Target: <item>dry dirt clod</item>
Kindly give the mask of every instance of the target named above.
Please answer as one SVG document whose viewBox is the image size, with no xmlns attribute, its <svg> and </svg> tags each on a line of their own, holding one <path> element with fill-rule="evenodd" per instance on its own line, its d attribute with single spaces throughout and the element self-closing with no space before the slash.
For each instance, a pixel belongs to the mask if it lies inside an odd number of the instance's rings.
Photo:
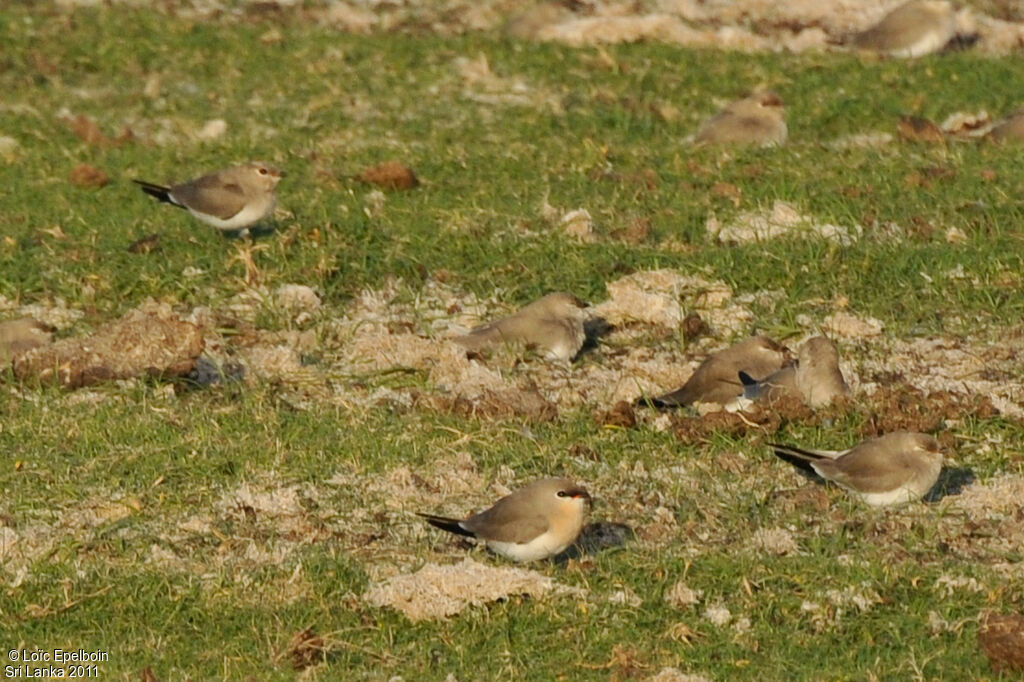
<svg viewBox="0 0 1024 682">
<path fill-rule="evenodd" d="M 119 146 L 134 139 L 134 133 L 126 127 L 120 135 L 115 138 L 110 137 L 105 134 L 95 120 L 83 114 L 73 117 L 67 117 L 62 120 L 69 127 L 74 134 L 87 144 L 95 146 Z"/>
<path fill-rule="evenodd" d="M 611 409 L 605 412 L 598 412 L 597 419 L 603 426 L 608 426 L 626 428 L 631 428 L 635 427 L 637 422 L 634 410 L 628 401 L 618 401 Z"/>
<path fill-rule="evenodd" d="M 384 162 L 363 171 L 358 177 L 360 181 L 387 189 L 398 190 L 411 189 L 417 187 L 420 183 L 416 175 L 412 169 L 401 162 L 396 160 Z"/>
<path fill-rule="evenodd" d="M 124 379 L 142 376 L 176 376 L 190 373 L 205 344 L 198 326 L 179 318 L 168 305 L 150 302 L 128 312 L 119 320 L 104 326 L 91 336 L 66 339 L 45 347 L 34 349 L 14 359 L 15 375 L 22 379 L 33 378 L 42 382 L 53 382 L 65 387 L 76 388 L 107 380 Z"/>
<path fill-rule="evenodd" d="M 89 164 L 82 163 L 76 166 L 70 173 L 70 180 L 75 186 L 83 188 L 101 188 L 109 184 L 110 179 L 106 172 L 101 169 Z"/>
<path fill-rule="evenodd" d="M 978 634 L 979 644 L 988 658 L 994 670 L 998 671 L 1011 670 L 1024 670 L 1024 616 L 1017 614 L 990 614 L 984 617 Z"/>
<path fill-rule="evenodd" d="M 128 246 L 127 251 L 134 254 L 144 254 L 149 253 L 157 249 L 160 244 L 160 236 L 157 232 L 140 238 Z"/>
<path fill-rule="evenodd" d="M 684 319 L 682 323 L 682 331 L 684 339 L 688 342 L 691 342 L 702 336 L 708 335 L 711 331 L 709 327 L 699 314 L 695 313 L 690 313 Z"/>
<path fill-rule="evenodd" d="M 286 654 L 290 660 L 294 670 L 301 671 L 318 664 L 323 663 L 326 659 L 326 646 L 323 638 L 310 627 L 297 632 L 292 638 L 286 649 Z"/>
<path fill-rule="evenodd" d="M 900 138 L 906 141 L 934 144 L 945 144 L 945 136 L 941 128 L 933 122 L 924 118 L 912 116 L 902 116 L 898 124 L 897 131 Z"/>
</svg>

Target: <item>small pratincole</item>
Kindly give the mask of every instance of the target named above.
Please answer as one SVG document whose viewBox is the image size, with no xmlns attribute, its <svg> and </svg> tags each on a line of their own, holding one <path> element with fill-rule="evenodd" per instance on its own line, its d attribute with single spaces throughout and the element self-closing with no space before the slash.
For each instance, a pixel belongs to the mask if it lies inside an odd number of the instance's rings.
<svg viewBox="0 0 1024 682">
<path fill-rule="evenodd" d="M 586 339 L 584 323 L 587 316 L 584 309 L 588 307 L 587 303 L 567 292 L 556 292 L 547 295 L 525 306 L 512 315 L 475 328 L 468 333 L 452 340 L 471 351 L 478 351 L 504 344 L 522 344 L 529 348 L 541 349 L 550 360 L 570 361 L 578 354 Z"/>
<path fill-rule="evenodd" d="M 796 363 L 780 370 L 759 381 L 742 371 L 738 375 L 744 387 L 743 399 L 768 403 L 785 397 L 794 397 L 800 399 L 812 408 L 822 407 L 831 403 L 834 398 L 848 394 L 849 390 L 839 366 L 839 356 L 834 344 L 823 335 L 806 340 L 798 351 Z"/>
<path fill-rule="evenodd" d="M 275 189 L 284 174 L 279 168 L 262 162 L 252 162 L 209 174 L 188 182 L 171 186 L 164 186 L 141 180 L 134 180 L 145 192 L 161 201 L 187 210 L 197 219 L 222 231 L 245 231 L 267 218 L 274 210 L 276 203 Z"/>
<path fill-rule="evenodd" d="M 419 513 L 430 524 L 445 531 L 482 540 L 494 553 L 516 562 L 529 562 L 557 556 L 570 547 L 580 535 L 591 501 L 589 493 L 568 478 L 546 478 L 537 481 L 502 498 L 488 509 L 465 519 L 457 519 Z"/>
<path fill-rule="evenodd" d="M 695 144 L 724 145 L 755 145 L 764 146 L 785 144 L 788 134 L 783 100 L 773 91 L 760 90 L 745 98 L 729 103 L 718 113 L 704 123 L 694 139 Z"/>
<path fill-rule="evenodd" d="M 865 441 L 846 451 L 828 451 L 806 450 L 786 445 L 770 444 L 777 456 L 803 469 L 811 471 L 824 479 L 835 483 L 872 506 L 884 506 L 904 504 L 922 498 L 936 484 L 942 468 L 943 458 L 940 443 L 930 435 L 914 432 L 895 432 Z"/>
<path fill-rule="evenodd" d="M 739 343 L 711 354 L 696 370 L 683 386 L 676 390 L 648 401 L 654 406 L 659 408 L 689 405 L 694 402 L 706 402 L 724 405 L 743 395 L 744 389 L 739 377 L 739 372 L 744 372 L 755 380 L 760 380 L 780 370 L 791 361 L 789 350 L 766 336 L 753 336 Z M 647 404 L 647 399 L 640 399 L 639 404 Z"/>
<path fill-rule="evenodd" d="M 945 0 L 911 0 L 893 10 L 873 26 L 852 36 L 848 41 L 856 47 L 889 56 L 903 58 L 915 58 L 941 50 L 955 37 L 957 29 L 955 13 L 951 4 Z"/>
</svg>

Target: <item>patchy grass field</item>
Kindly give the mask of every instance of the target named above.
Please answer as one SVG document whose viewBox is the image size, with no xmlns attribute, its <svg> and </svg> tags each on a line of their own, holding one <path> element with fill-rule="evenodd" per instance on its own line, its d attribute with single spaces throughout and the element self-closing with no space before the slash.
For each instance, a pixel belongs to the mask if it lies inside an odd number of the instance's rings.
<svg viewBox="0 0 1024 682">
<path fill-rule="evenodd" d="M 133 9 L 57 12 L 17 3 L 0 8 L 0 317 L 37 314 L 68 336 L 85 334 L 153 297 L 202 326 L 217 381 L 125 381 L 69 391 L 5 379 L 0 390 L 0 644 L 7 648 L 109 651 L 101 678 L 136 679 L 147 666 L 159 680 L 315 677 L 412 680 L 646 678 L 670 668 L 709 679 L 993 679 L 977 640 L 981 614 L 1022 609 L 1024 362 L 1020 150 L 965 140 L 930 146 L 896 139 L 899 116 L 1010 111 L 1024 88 L 1021 60 L 956 53 L 909 62 L 870 61 L 847 55 L 746 55 L 649 45 L 580 49 L 511 42 L 491 33 L 453 39 L 416 34 L 357 37 L 283 14 L 203 21 Z M 417 621 L 362 598 L 370 586 L 430 563 L 500 562 L 427 528 L 412 512 L 467 513 L 534 478 L 563 472 L 584 482 L 597 500 L 593 518 L 632 525 L 635 541 L 567 564 L 531 566 L 566 590 L 472 606 L 445 620 Z M 608 417 L 614 402 L 678 386 L 705 353 L 755 330 L 795 341 L 824 327 L 837 338 L 856 397 L 850 405 L 816 414 L 762 415 L 751 424 L 639 413 L 634 427 Z M 874 511 L 795 475 L 764 446 L 775 439 L 837 449 L 896 427 L 933 431 L 954 454 L 948 466 L 977 476 L 963 493 L 893 511 Z M 618 328 L 568 369 L 538 360 L 481 365 L 454 352 L 444 336 L 560 288 L 590 299 Z M 286 168 L 274 230 L 250 242 L 228 238 L 143 195 L 129 180 L 176 181 L 253 158 Z M 725 151 L 692 148 L 685 139 L 725 101 L 765 83 L 787 101 L 791 143 L 780 149 Z M 771 213 L 777 201 L 789 203 L 811 229 L 763 242 L 724 244 L 708 236 L 707 222 L 737 226 Z M 392 158 L 410 165 L 423 182 L 411 191 L 383 191 L 356 179 L 365 169 Z M 685 342 L 679 319 L 628 307 L 629 291 L 710 323 L 707 335 Z M 279 292 L 290 283 L 312 287 L 320 301 L 293 303 Z M 101 188 L 71 177 L 81 163 L 109 176 Z M 570 235 L 562 217 L 583 207 L 590 216 Z M 847 242 L 817 237 L 814 225 L 846 229 Z M 133 254 L 127 246 L 156 232 L 157 249 Z"/>
</svg>

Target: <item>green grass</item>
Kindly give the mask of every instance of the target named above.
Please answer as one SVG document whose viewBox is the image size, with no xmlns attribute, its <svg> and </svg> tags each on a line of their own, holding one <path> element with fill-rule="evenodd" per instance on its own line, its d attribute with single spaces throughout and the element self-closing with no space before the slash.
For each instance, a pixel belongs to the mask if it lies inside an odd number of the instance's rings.
<svg viewBox="0 0 1024 682">
<path fill-rule="evenodd" d="M 837 151 L 827 144 L 842 135 L 894 130 L 901 114 L 941 119 L 956 111 L 1009 112 L 1024 86 L 1021 60 L 960 53 L 908 62 L 866 61 L 843 55 L 730 54 L 649 44 L 607 47 L 614 69 L 594 50 L 508 42 L 496 36 L 347 35 L 300 20 L 197 21 L 132 9 L 57 12 L 16 4 L 0 9 L 0 133 L 20 142 L 13 158 L 0 166 L 0 295 L 23 304 L 63 299 L 86 316 L 65 334 L 82 333 L 154 297 L 178 307 L 220 306 L 244 289 L 236 242 L 141 194 L 130 179 L 181 180 L 242 160 L 263 158 L 287 169 L 279 201 L 286 213 L 255 257 L 266 288 L 297 281 L 322 292 L 329 315 L 340 316 L 357 293 L 401 276 L 408 298 L 442 270 L 454 289 L 519 304 L 557 288 L 600 302 L 606 283 L 632 271 L 667 267 L 724 281 L 741 294 L 782 288 L 787 296 L 756 311 L 761 329 L 794 332 L 801 313 L 820 319 L 827 301 L 843 295 L 857 314 L 878 317 L 893 336 L 953 334 L 1003 340 L 1024 315 L 1020 151 L 970 142 L 935 148 L 905 143 Z M 792 483 L 753 433 L 694 445 L 650 429 L 605 430 L 587 409 L 563 411 L 553 423 L 489 422 L 411 408 L 317 403 L 298 411 L 268 381 L 168 392 L 161 381 L 99 386 L 95 404 L 72 393 L 9 382 L 0 387 L 0 520 L 22 532 L 37 523 L 65 528 L 16 585 L 10 570 L 0 588 L 0 645 L 109 650 L 102 677 L 133 679 L 147 665 L 162 679 L 294 679 L 285 651 L 293 634 L 310 625 L 330 642 L 323 679 L 491 679 L 583 679 L 652 674 L 669 665 L 714 679 L 989 679 L 992 675 L 975 642 L 982 608 L 1020 609 L 1021 589 L 992 566 L 1019 557 L 941 550 L 954 522 L 929 505 L 889 514 L 864 509 L 833 490 L 827 511 L 779 506 L 771 495 Z M 559 582 L 588 589 L 588 598 L 514 599 L 419 625 L 358 599 L 381 565 L 411 570 L 452 546 L 435 534 L 392 565 L 389 557 L 415 524 L 401 501 L 362 487 L 403 465 L 427 478 L 456 452 L 467 453 L 487 482 L 508 465 L 520 481 L 564 471 L 595 483 L 596 516 L 654 525 L 650 511 L 662 505 L 674 523 L 662 538 L 647 537 L 574 567 L 537 566 Z M 684 139 L 724 101 L 766 82 L 787 101 L 791 143 L 782 149 L 721 151 L 691 148 Z M 769 207 L 779 198 L 824 222 L 865 226 L 865 237 L 846 248 L 812 239 L 723 247 L 705 237 L 705 220 Z M 1012 420 L 964 418 L 960 462 L 983 476 L 1020 472 L 1024 435 Z M 251 520 L 222 501 L 245 483 L 259 490 L 297 486 L 315 539 L 294 539 L 270 518 Z M 410 164 L 425 183 L 413 192 L 389 192 L 378 213 L 354 174 L 392 157 Z M 586 206 L 596 221 L 598 242 L 577 244 L 541 216 L 543 201 L 563 210 Z M 865 418 L 862 411 L 828 430 L 793 423 L 779 436 L 830 445 L 852 442 Z M 90 116 L 110 138 L 130 126 L 139 140 L 102 146 L 85 143 L 62 121 L 63 111 Z M 525 95 L 465 83 L 456 60 L 482 56 L 503 83 L 526 82 Z M 762 528 L 788 528 L 801 552 L 778 557 L 751 549 L 750 540 Z M 99 190 L 75 187 L 67 178 L 79 162 L 105 169 L 112 182 Z M 96 525 L 59 525 L 101 501 L 130 508 Z M 664 594 L 682 578 L 703 600 L 684 610 L 665 603 Z M 945 595 L 935 582 L 943 575 L 975 577 L 982 588 Z M 637 245 L 613 236 L 639 218 L 651 220 L 651 237 Z M 190 136 L 213 117 L 228 121 L 228 134 L 208 143 Z M 866 611 L 826 595 L 851 587 L 875 601 Z M 128 254 L 129 243 L 155 231 L 163 236 L 159 252 Z M 702 614 L 718 604 L 749 627 L 715 626 Z M 289 548 L 282 562 L 245 559 L 250 548 Z M 717 465 L 719 456 L 739 451 L 749 458 L 739 473 Z M 192 514 L 213 518 L 211 534 L 180 529 Z M 643 600 L 639 607 L 612 603 L 608 596 L 627 586 Z M 740 207 L 712 191 L 722 181 L 742 190 Z M 922 186 L 906 179 L 931 167 L 952 170 Z M 153 553 L 169 552 L 189 568 L 164 571 Z M 670 634 L 680 622 L 695 632 L 689 644 Z M 290 323 L 268 314 L 259 323 L 276 331 Z M 946 243 L 950 226 L 967 234 L 963 245 Z M 988 451 L 975 446 L 988 433 L 1003 440 Z M 931 611 L 957 627 L 931 630 Z M 960 264 L 978 284 L 946 275 Z M 890 222 L 907 230 L 903 238 L 885 235 Z M 376 523 L 381 539 L 355 537 Z M 158 96 L 143 92 L 159 78 Z M 273 28 L 281 40 L 260 41 Z"/>
</svg>

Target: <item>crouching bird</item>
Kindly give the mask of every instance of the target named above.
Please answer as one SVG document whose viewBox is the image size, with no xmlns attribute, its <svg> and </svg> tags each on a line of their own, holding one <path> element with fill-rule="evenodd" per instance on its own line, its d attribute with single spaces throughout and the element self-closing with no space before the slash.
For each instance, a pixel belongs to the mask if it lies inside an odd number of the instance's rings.
<svg viewBox="0 0 1024 682">
<path fill-rule="evenodd" d="M 704 402 L 725 405 L 744 394 L 744 387 L 739 378 L 739 373 L 743 372 L 755 380 L 762 380 L 791 362 L 790 350 L 766 336 L 754 336 L 734 345 L 711 354 L 696 370 L 683 386 L 667 394 L 651 399 L 640 399 L 639 404 L 648 404 L 660 408 L 666 408 L 689 405 L 694 402 Z"/>
<path fill-rule="evenodd" d="M 895 432 L 867 440 L 845 451 L 806 450 L 786 445 L 770 444 L 777 456 L 806 471 L 812 472 L 827 481 L 834 482 L 868 504 L 877 507 L 903 504 L 917 500 L 926 495 L 937 482 L 942 469 L 943 457 L 939 442 L 930 435 L 914 432 Z"/>
<path fill-rule="evenodd" d="M 588 492 L 567 478 L 544 478 L 499 499 L 491 508 L 464 519 L 458 519 L 419 513 L 430 524 L 443 530 L 483 541 L 491 551 L 505 558 L 518 562 L 528 562 L 554 557 L 568 549 L 577 539 L 583 527 L 591 500 Z"/>
<path fill-rule="evenodd" d="M 523 307 L 513 314 L 475 328 L 468 333 L 454 338 L 455 342 L 471 351 L 479 351 L 505 344 L 520 344 L 543 351 L 548 359 L 569 362 L 578 354 L 586 339 L 584 323 L 587 316 L 585 310 L 590 305 L 568 292 L 556 292 L 547 295 Z"/>
</svg>

